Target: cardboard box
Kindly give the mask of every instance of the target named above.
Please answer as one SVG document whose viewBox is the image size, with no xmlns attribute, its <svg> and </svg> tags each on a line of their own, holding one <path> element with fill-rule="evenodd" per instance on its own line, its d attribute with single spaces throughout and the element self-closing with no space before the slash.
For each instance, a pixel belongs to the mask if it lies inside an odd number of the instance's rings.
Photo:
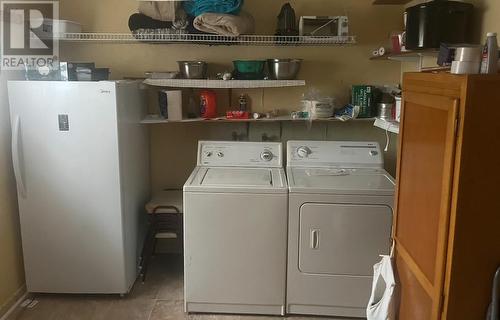
<svg viewBox="0 0 500 320">
<path fill-rule="evenodd" d="M 159 108 L 160 116 L 166 119 L 173 121 L 179 121 L 183 119 L 182 108 L 182 91 L 178 90 L 161 90 L 159 93 Z"/>
<path fill-rule="evenodd" d="M 360 111 L 359 118 L 370 118 L 374 116 L 375 111 L 374 104 L 374 87 L 369 85 L 354 85 L 352 88 L 352 105 L 360 107 Z"/>
</svg>

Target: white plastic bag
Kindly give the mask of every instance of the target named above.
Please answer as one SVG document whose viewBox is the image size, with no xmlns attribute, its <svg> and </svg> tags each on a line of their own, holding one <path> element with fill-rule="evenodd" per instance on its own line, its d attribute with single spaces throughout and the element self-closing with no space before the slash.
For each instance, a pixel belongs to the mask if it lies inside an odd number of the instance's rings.
<svg viewBox="0 0 500 320">
<path fill-rule="evenodd" d="M 367 309 L 367 320 L 396 320 L 395 313 L 396 313 L 395 306 L 395 302 L 396 298 L 395 293 L 396 286 L 395 275 L 393 265 L 393 256 L 391 252 L 391 256 L 381 256 L 382 260 L 374 266 L 374 274 L 372 292 L 370 300 Z"/>
</svg>

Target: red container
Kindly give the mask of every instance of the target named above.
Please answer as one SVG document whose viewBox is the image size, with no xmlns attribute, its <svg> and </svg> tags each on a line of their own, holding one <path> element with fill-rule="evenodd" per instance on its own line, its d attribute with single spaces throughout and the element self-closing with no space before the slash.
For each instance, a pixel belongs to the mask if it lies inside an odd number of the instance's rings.
<svg viewBox="0 0 500 320">
<path fill-rule="evenodd" d="M 217 116 L 217 97 L 215 92 L 211 90 L 205 90 L 200 93 L 200 104 L 201 114 L 202 118 L 207 119 L 216 118 Z"/>
<path fill-rule="evenodd" d="M 226 114 L 226 118 L 230 120 L 245 120 L 250 118 L 250 114 L 249 112 L 241 111 L 228 111 Z"/>
</svg>

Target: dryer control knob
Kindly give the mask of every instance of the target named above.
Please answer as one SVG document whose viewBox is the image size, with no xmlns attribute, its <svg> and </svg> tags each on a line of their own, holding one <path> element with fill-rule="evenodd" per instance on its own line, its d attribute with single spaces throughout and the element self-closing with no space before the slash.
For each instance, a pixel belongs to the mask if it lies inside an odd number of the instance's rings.
<svg viewBox="0 0 500 320">
<path fill-rule="evenodd" d="M 273 161 L 274 156 L 272 152 L 268 151 L 264 151 L 261 155 L 261 159 L 265 161 L 270 162 L 272 159 Z"/>
<path fill-rule="evenodd" d="M 304 147 L 299 147 L 297 150 L 297 155 L 301 158 L 305 158 L 309 157 L 312 153 L 311 149 L 308 147 L 302 146 Z"/>
<path fill-rule="evenodd" d="M 372 150 L 371 152 L 370 150 L 370 155 L 372 156 L 376 156 L 380 153 L 378 151 Z"/>
<path fill-rule="evenodd" d="M 224 157 L 224 153 L 220 152 L 218 152 L 217 155 L 219 158 L 223 158 Z"/>
</svg>

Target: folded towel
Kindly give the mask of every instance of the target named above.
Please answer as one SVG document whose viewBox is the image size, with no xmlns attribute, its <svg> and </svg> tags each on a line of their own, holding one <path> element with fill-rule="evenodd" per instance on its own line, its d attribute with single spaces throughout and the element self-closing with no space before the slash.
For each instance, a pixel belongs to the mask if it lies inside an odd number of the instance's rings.
<svg viewBox="0 0 500 320">
<path fill-rule="evenodd" d="M 252 34 L 255 30 L 255 22 L 253 16 L 243 11 L 239 16 L 227 14 L 205 13 L 196 17 L 193 23 L 194 27 L 200 31 L 227 36 L 238 36 L 242 34 Z"/>
<path fill-rule="evenodd" d="M 243 4 L 244 0 L 193 0 L 184 2 L 184 8 L 189 15 L 196 17 L 204 13 L 213 13 L 234 14 L 238 14 Z"/>
<path fill-rule="evenodd" d="M 176 21 L 176 14 L 179 8 L 181 8 L 180 3 L 176 1 L 141 1 L 139 5 L 139 13 L 143 14 L 152 18 L 153 19 L 161 21 Z"/>
</svg>

